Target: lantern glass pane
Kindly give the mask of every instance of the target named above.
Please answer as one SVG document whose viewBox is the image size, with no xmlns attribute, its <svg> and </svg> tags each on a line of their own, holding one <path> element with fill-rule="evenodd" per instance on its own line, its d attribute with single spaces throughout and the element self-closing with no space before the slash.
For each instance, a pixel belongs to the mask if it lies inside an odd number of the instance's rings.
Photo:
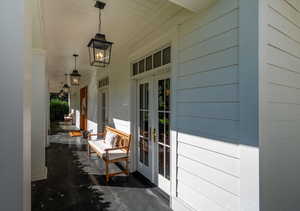
<svg viewBox="0 0 300 211">
<path fill-rule="evenodd" d="M 80 76 L 72 76 L 71 79 L 71 84 L 74 86 L 78 86 L 80 83 Z"/>
<path fill-rule="evenodd" d="M 110 60 L 112 44 L 104 41 L 98 40 L 93 40 L 89 46 L 89 50 L 90 62 L 91 65 L 100 67 L 104 67 L 109 64 L 110 64 Z"/>
<path fill-rule="evenodd" d="M 105 50 L 100 49 L 96 49 L 95 47 L 95 62 L 100 63 L 106 63 L 107 59 L 107 55 L 108 56 Z"/>
</svg>

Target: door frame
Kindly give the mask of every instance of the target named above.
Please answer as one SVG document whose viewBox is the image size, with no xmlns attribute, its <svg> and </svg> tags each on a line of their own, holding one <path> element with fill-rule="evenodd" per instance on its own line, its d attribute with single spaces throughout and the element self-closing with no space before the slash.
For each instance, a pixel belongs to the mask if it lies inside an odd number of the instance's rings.
<svg viewBox="0 0 300 211">
<path fill-rule="evenodd" d="M 106 107 L 107 123 L 108 126 L 109 122 L 109 87 L 105 87 L 103 88 L 99 88 L 98 91 L 97 95 L 98 101 L 97 99 L 98 109 L 97 107 L 98 113 L 98 131 L 100 132 L 104 132 L 102 131 L 101 130 L 100 125 L 103 124 L 102 113 L 102 95 L 105 91 L 106 95 Z M 104 125 L 105 127 L 105 122 Z"/>
<path fill-rule="evenodd" d="M 81 88 L 80 91 L 80 129 L 84 130 L 88 130 L 88 86 Z M 83 97 L 81 96 L 85 95 L 86 96 L 85 100 L 86 106 L 86 113 L 85 117 L 87 118 L 83 118 L 84 115 L 82 115 L 82 103 Z"/>
<path fill-rule="evenodd" d="M 154 168 L 155 163 L 153 161 L 153 157 L 155 149 L 151 146 L 153 145 L 152 134 L 151 130 L 153 126 L 152 118 L 150 116 L 153 112 L 153 105 L 150 103 L 154 97 L 150 95 L 153 93 L 153 79 L 151 78 L 144 78 L 142 79 L 137 81 L 136 91 L 137 93 L 137 101 L 135 110 L 137 119 L 136 120 L 136 126 L 135 130 L 137 131 L 136 136 L 133 138 L 137 141 L 137 145 L 135 151 L 136 154 L 137 170 L 144 174 L 145 177 L 146 177 L 152 182 L 154 182 L 154 173 L 151 168 Z M 139 131 L 140 121 L 139 123 L 140 117 L 140 93 L 139 89 L 141 84 L 145 84 L 148 83 L 149 85 L 148 90 L 149 94 L 148 99 L 149 105 L 148 103 L 149 108 L 148 109 L 149 113 L 148 120 L 149 118 L 148 124 L 148 128 L 149 136 L 148 134 L 149 155 L 149 159 L 148 161 L 149 165 L 148 167 L 140 163 L 139 158 L 140 160 L 139 149 Z"/>
<path fill-rule="evenodd" d="M 169 137 L 170 141 L 170 147 L 169 145 L 170 153 L 170 164 L 169 162 L 170 168 L 170 179 L 169 181 L 165 178 L 159 174 L 159 154 L 158 156 L 159 151 L 159 147 L 158 138 L 155 142 L 155 147 L 154 151 L 156 155 L 155 160 L 154 159 L 155 164 L 154 171 L 153 170 L 154 176 L 155 184 L 165 192 L 169 195 L 170 195 L 171 191 L 171 163 L 172 155 L 171 157 L 172 152 L 171 143 L 172 139 L 171 138 L 171 125 L 169 125 L 170 127 Z M 154 99 L 153 106 L 154 104 L 153 115 L 154 127 L 156 128 L 157 134 L 157 139 L 159 135 L 159 130 L 158 117 L 157 115 L 159 110 L 158 107 L 158 100 L 157 96 L 158 92 L 158 85 L 157 83 L 159 80 L 170 79 L 171 87 L 172 85 L 171 72 L 167 72 L 169 73 L 164 73 L 158 74 L 153 77 L 153 84 L 154 90 L 153 88 Z M 170 86 L 170 98 L 171 96 L 170 105 L 170 109 L 169 116 L 171 122 L 173 104 L 172 99 L 172 90 Z M 168 189 L 170 190 L 166 191 L 164 191 Z M 169 188 L 166 187 L 169 186 Z"/>
<path fill-rule="evenodd" d="M 132 113 L 131 116 L 133 117 L 132 126 L 132 130 L 133 138 L 136 142 L 133 149 L 135 170 L 139 171 L 138 170 L 139 164 L 139 142 L 138 138 L 139 136 L 138 132 L 139 120 L 139 116 L 138 112 L 139 108 L 139 86 L 140 82 L 146 81 L 150 81 L 152 92 L 153 95 L 157 90 L 153 90 L 154 86 L 154 82 L 156 82 L 160 79 L 166 78 L 170 78 L 172 84 L 172 76 L 171 65 L 166 65 L 161 67 L 160 67 L 155 70 L 151 71 L 151 73 L 142 74 L 138 77 L 132 78 L 131 86 L 132 100 L 133 103 L 131 109 Z M 158 155 L 157 158 L 152 159 L 150 162 L 153 162 L 152 168 L 153 168 L 151 177 L 150 181 L 159 187 L 158 159 Z M 170 148 L 171 152 L 170 157 L 170 189 L 167 194 L 171 195 L 171 191 L 172 163 L 172 145 L 170 143 Z M 153 122 L 149 123 L 149 127 L 153 127 L 157 122 L 154 114 L 156 109 L 152 108 L 151 110 L 153 117 Z M 155 146 L 152 150 L 152 157 L 158 153 L 158 145 L 155 141 Z M 171 86 L 171 109 L 173 113 L 173 103 L 172 99 L 173 95 L 172 85 Z M 156 97 L 152 101 L 151 106 L 157 106 Z M 172 132 L 170 131 L 170 141 L 172 143 L 173 140 L 172 136 Z M 171 120 L 172 122 L 172 115 L 170 115 Z M 170 129 L 171 131 L 172 127 L 170 124 Z M 155 96 L 151 96 L 152 99 Z M 152 139 L 151 142 L 152 145 Z"/>
</svg>

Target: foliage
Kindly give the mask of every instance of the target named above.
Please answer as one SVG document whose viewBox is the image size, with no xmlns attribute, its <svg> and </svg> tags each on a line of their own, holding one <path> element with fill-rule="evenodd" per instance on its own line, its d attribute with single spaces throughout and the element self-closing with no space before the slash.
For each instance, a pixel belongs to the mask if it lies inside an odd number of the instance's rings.
<svg viewBox="0 0 300 211">
<path fill-rule="evenodd" d="M 61 99 L 55 98 L 50 100 L 50 117 L 51 121 L 62 121 L 64 120 L 64 116 L 68 114 L 69 112 L 69 107 L 68 102 L 60 100 Z"/>
</svg>

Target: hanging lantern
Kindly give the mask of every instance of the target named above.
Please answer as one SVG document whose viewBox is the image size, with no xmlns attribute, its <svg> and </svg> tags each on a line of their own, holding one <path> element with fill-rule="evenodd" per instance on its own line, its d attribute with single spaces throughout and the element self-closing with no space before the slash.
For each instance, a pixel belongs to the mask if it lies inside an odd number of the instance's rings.
<svg viewBox="0 0 300 211">
<path fill-rule="evenodd" d="M 111 51 L 113 43 L 106 40 L 106 35 L 101 33 L 101 10 L 104 9 L 104 8 L 106 4 L 100 1 L 96 1 L 95 7 L 99 9 L 99 23 L 98 32 L 95 37 L 91 39 L 88 45 L 89 51 L 90 64 L 93 66 L 102 67 L 104 67 L 110 64 L 111 56 Z"/>
<path fill-rule="evenodd" d="M 80 81 L 81 75 L 80 75 L 78 70 L 77 69 L 77 59 L 78 55 L 76 54 L 73 55 L 75 59 L 75 67 L 73 71 L 70 75 L 71 81 L 71 85 L 74 86 L 78 86 L 80 85 Z"/>
<path fill-rule="evenodd" d="M 67 78 L 68 74 L 65 74 L 65 83 L 63 87 L 63 89 L 62 89 L 65 94 L 69 93 L 71 88 L 70 87 L 67 82 Z"/>
<path fill-rule="evenodd" d="M 65 91 L 61 90 L 58 95 L 59 98 L 62 98 L 64 96 L 64 92 Z"/>
</svg>

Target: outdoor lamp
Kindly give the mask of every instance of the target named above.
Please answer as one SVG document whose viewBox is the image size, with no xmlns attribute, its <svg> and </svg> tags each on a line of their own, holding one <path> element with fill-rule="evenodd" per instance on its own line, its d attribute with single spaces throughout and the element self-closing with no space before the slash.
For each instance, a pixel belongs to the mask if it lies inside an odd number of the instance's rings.
<svg viewBox="0 0 300 211">
<path fill-rule="evenodd" d="M 70 75 L 71 83 L 72 86 L 78 86 L 80 85 L 80 81 L 81 75 L 80 75 L 78 70 L 77 69 L 77 59 L 78 55 L 76 54 L 73 55 L 75 59 L 75 67 L 73 71 Z"/>
<path fill-rule="evenodd" d="M 89 53 L 90 64 L 93 66 L 100 67 L 104 67 L 110 64 L 111 56 L 111 52 L 113 43 L 106 40 L 106 35 L 101 33 L 101 10 L 104 9 L 104 8 L 106 4 L 100 1 L 96 1 L 95 7 L 99 9 L 99 23 L 98 32 L 95 37 L 93 37 L 90 41 L 88 45 Z"/>
</svg>

